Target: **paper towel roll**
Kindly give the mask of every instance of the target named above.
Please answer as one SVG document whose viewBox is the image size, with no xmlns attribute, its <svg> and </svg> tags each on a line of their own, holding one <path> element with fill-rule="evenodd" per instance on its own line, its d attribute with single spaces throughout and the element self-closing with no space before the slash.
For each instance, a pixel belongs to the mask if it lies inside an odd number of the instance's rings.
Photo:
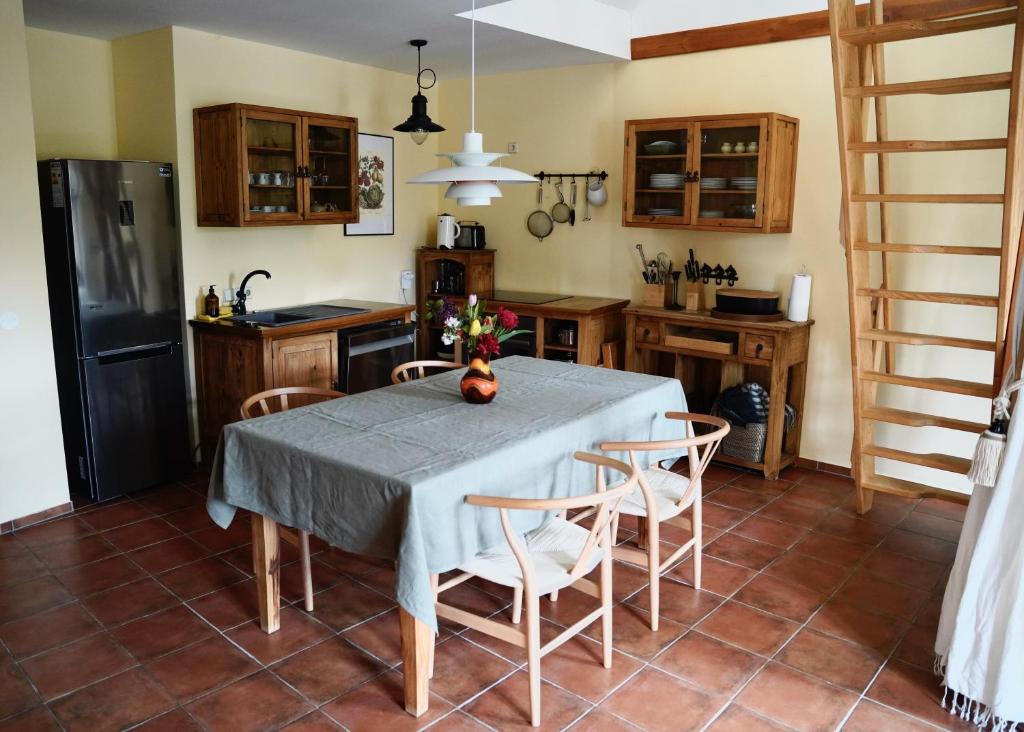
<svg viewBox="0 0 1024 732">
<path fill-rule="evenodd" d="M 808 319 L 812 279 L 811 275 L 803 274 L 796 274 L 793 276 L 787 314 L 787 319 L 796 322 L 806 322 Z"/>
</svg>

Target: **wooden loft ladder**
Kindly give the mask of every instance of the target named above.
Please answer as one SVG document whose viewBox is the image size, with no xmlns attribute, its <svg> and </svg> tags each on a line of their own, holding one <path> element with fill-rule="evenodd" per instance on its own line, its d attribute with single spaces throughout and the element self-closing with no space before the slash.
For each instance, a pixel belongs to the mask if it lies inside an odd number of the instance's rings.
<svg viewBox="0 0 1024 732">
<path fill-rule="evenodd" d="M 1024 47 L 1024 10 L 1011 2 L 993 4 L 1000 9 L 938 20 L 921 19 L 886 22 L 882 0 L 871 0 L 866 23 L 858 26 L 854 0 L 828 0 L 842 181 L 842 231 L 846 252 L 850 311 L 854 406 L 853 471 L 856 485 L 858 513 L 869 511 L 875 491 L 911 497 L 938 497 L 965 503 L 968 497 L 958 492 L 876 473 L 875 460 L 882 459 L 962 474 L 969 470 L 969 460 L 942 454 L 912 452 L 874 444 L 875 422 L 915 427 L 934 427 L 979 434 L 988 425 L 948 415 L 927 414 L 892 408 L 878 403 L 878 383 L 956 394 L 987 400 L 995 395 L 1002 378 L 1010 304 L 1024 213 L 1024 130 L 1021 76 Z M 1015 26 L 1010 72 L 887 84 L 885 77 L 885 43 L 974 31 L 1004 25 Z M 943 140 L 889 139 L 886 98 L 896 95 L 949 94 L 1009 89 L 1008 137 L 991 139 Z M 1005 149 L 1004 189 L 998 193 L 922 194 L 894 192 L 890 189 L 889 155 Z M 897 243 L 892 240 L 890 204 L 990 204 L 1002 206 L 1001 246 L 953 245 L 946 243 Z M 992 296 L 898 289 L 897 255 L 934 254 L 969 257 L 1000 257 L 998 282 L 992 282 Z M 994 309 L 996 317 L 995 337 L 989 340 L 910 332 L 895 329 L 893 302 L 912 301 Z M 970 381 L 896 373 L 895 346 L 928 345 L 993 352 L 995 369 L 982 380 Z M 869 156 L 878 188 L 878 193 L 867 192 Z M 875 140 L 867 139 L 873 122 Z M 913 206 L 906 219 L 913 221 Z M 874 242 L 870 230 L 878 231 Z"/>
</svg>

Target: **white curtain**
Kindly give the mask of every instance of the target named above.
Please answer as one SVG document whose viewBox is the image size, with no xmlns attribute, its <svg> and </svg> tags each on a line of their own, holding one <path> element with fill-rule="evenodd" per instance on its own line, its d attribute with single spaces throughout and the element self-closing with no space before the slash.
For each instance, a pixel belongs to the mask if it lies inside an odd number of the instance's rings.
<svg viewBox="0 0 1024 732">
<path fill-rule="evenodd" d="M 994 488 L 975 486 L 965 519 L 956 558 L 945 593 L 935 649 L 938 669 L 943 672 L 946 695 L 944 702 L 952 712 L 981 726 L 990 725 L 999 732 L 1024 728 L 1024 408 L 1024 407 L 1021 399 L 1011 418 L 1002 465 Z"/>
</svg>

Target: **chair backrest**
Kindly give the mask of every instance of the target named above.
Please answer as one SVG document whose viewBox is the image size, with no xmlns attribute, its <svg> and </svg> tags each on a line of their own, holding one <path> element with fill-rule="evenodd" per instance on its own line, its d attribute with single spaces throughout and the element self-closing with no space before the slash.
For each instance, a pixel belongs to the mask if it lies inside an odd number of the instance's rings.
<svg viewBox="0 0 1024 732">
<path fill-rule="evenodd" d="M 393 384 L 398 384 L 421 378 L 441 371 L 462 368 L 462 364 L 452 362 L 436 360 L 422 360 L 404 363 L 394 368 L 391 374 L 391 380 Z"/>
<path fill-rule="evenodd" d="M 301 406 L 316 402 L 329 400 L 346 396 L 343 392 L 311 387 L 281 387 L 260 392 L 249 397 L 244 401 L 241 407 L 241 413 L 242 419 L 268 415 L 272 413 L 287 411 L 290 407 Z M 289 396 L 298 396 L 301 403 L 289 403 Z"/>
<path fill-rule="evenodd" d="M 695 491 L 699 488 L 701 478 L 722 440 L 730 432 L 730 424 L 725 420 L 715 416 L 684 412 L 669 412 L 664 415 L 666 419 L 686 421 L 686 437 L 681 439 L 639 442 L 605 442 L 600 445 L 600 449 L 607 452 L 625 451 L 629 453 L 630 463 L 640 471 L 637 453 L 686 449 L 688 458 L 690 484 L 680 500 L 680 505 L 686 505 Z M 693 423 L 710 425 L 714 430 L 698 436 L 693 429 Z M 647 499 L 651 498 L 651 491 L 641 471 L 639 478 L 639 484 Z"/>
<path fill-rule="evenodd" d="M 621 349 L 621 341 L 609 341 L 601 344 L 601 362 L 596 365 L 600 367 L 612 369 L 619 369 L 618 356 Z"/>
<path fill-rule="evenodd" d="M 573 581 L 584 574 L 587 561 L 596 546 L 601 545 L 610 550 L 612 541 L 609 529 L 620 510 L 623 499 L 637 487 L 639 475 L 637 468 L 606 456 L 577 452 L 573 456 L 575 460 L 596 466 L 596 491 L 591 494 L 562 498 L 521 498 L 475 495 L 468 495 L 465 500 L 468 504 L 499 509 L 502 527 L 510 547 L 522 570 L 525 584 L 533 584 L 532 563 L 519 537 L 513 529 L 509 517 L 509 510 L 525 510 L 558 511 L 580 508 L 596 508 L 595 516 L 587 539 L 570 573 Z M 605 468 L 622 474 L 624 478 L 621 482 L 611 487 L 606 486 Z"/>
</svg>

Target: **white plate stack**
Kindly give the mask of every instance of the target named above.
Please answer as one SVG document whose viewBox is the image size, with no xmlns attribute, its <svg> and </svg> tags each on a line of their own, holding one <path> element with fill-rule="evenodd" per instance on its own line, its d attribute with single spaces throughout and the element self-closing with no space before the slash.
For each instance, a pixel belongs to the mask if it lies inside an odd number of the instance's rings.
<svg viewBox="0 0 1024 732">
<path fill-rule="evenodd" d="M 650 184 L 651 188 L 664 189 L 677 189 L 683 186 L 684 179 L 682 174 L 672 173 L 653 173 L 650 178 Z"/>
<path fill-rule="evenodd" d="M 732 188 L 740 190 L 756 190 L 758 180 L 756 176 L 751 177 L 734 177 L 730 179 Z"/>
<path fill-rule="evenodd" d="M 728 179 L 719 177 L 702 177 L 700 180 L 700 188 L 703 190 L 717 190 L 726 189 L 728 186 Z"/>
<path fill-rule="evenodd" d="M 652 208 L 648 210 L 648 215 L 657 216 L 682 216 L 682 210 L 677 208 Z"/>
</svg>

